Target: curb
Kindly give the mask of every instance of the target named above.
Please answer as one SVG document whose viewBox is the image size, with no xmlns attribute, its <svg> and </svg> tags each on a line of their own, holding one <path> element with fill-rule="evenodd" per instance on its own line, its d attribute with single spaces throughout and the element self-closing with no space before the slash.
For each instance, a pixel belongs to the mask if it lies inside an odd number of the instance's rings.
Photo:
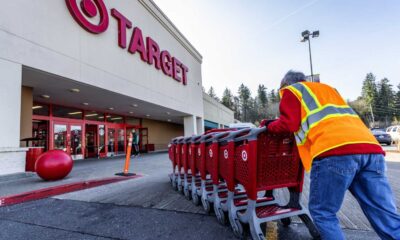
<svg viewBox="0 0 400 240">
<path fill-rule="evenodd" d="M 133 179 L 142 177 L 143 176 L 138 174 L 134 176 L 124 177 L 115 177 L 100 179 L 90 180 L 61 185 L 47 188 L 40 189 L 36 190 L 8 196 L 0 197 L 0 207 L 8 206 L 25 202 L 37 200 L 53 196 L 86 189 L 92 188 L 104 185 Z"/>
</svg>

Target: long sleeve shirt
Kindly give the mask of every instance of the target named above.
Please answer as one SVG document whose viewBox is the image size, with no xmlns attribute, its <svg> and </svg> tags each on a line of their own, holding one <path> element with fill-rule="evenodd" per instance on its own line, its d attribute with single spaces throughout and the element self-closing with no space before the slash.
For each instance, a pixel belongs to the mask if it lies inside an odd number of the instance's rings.
<svg viewBox="0 0 400 240">
<path fill-rule="evenodd" d="M 297 98 L 292 92 L 288 90 L 284 90 L 279 108 L 280 112 L 280 118 L 273 122 L 268 125 L 268 131 L 275 132 L 295 132 L 299 130 L 301 122 L 301 103 Z M 315 157 L 316 158 L 322 158 L 330 156 L 347 155 L 358 154 L 385 154 L 381 146 L 373 144 L 350 144 L 342 146 L 327 151 Z"/>
</svg>

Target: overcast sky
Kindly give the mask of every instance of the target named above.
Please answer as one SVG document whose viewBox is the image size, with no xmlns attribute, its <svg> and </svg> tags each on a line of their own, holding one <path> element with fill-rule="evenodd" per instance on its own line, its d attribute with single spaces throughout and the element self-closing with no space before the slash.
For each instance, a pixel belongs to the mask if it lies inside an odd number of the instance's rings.
<svg viewBox="0 0 400 240">
<path fill-rule="evenodd" d="M 153 0 L 203 56 L 202 72 L 203 76 L 203 85 L 207 91 L 211 85 L 215 88 L 218 96 L 221 96 L 226 86 L 236 93 L 241 82 L 250 87 L 254 97 L 259 83 L 264 84 L 269 89 L 278 88 L 280 80 L 287 70 L 292 69 L 303 71 L 306 75 L 310 75 L 310 69 L 307 43 L 300 42 L 302 30 L 320 30 L 320 37 L 311 40 L 314 73 L 320 73 L 321 81 L 337 88 L 345 99 L 354 99 L 360 95 L 362 82 L 367 72 L 373 72 L 379 80 L 386 76 L 396 88 L 400 81 L 400 0 L 356 0 L 352 1 L 338 0 L 277 0 L 273 1 L 261 0 Z"/>
</svg>

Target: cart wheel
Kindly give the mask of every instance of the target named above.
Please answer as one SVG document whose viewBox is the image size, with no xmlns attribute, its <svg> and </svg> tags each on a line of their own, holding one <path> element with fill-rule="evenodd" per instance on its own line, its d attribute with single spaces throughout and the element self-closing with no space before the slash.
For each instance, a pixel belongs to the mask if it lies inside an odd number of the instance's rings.
<svg viewBox="0 0 400 240">
<path fill-rule="evenodd" d="M 192 192 L 192 201 L 197 207 L 199 204 L 199 196 L 196 194 L 198 193 Z"/>
<path fill-rule="evenodd" d="M 306 214 L 304 214 L 299 216 L 300 218 L 303 222 L 305 224 L 314 240 L 320 240 L 321 238 L 320 234 L 313 222 L 310 216 Z"/>
<path fill-rule="evenodd" d="M 218 208 L 216 204 L 214 204 L 214 211 L 216 215 L 218 222 L 223 225 L 226 225 L 226 214 L 219 206 Z"/>
<path fill-rule="evenodd" d="M 230 225 L 232 229 L 235 236 L 241 239 L 244 239 L 245 235 L 242 223 L 240 222 L 238 218 L 234 218 L 230 215 L 229 214 L 229 219 Z"/>
<path fill-rule="evenodd" d="M 291 218 L 289 217 L 287 218 L 280 219 L 280 220 L 284 227 L 288 227 L 291 223 Z"/>
<path fill-rule="evenodd" d="M 183 193 L 183 186 L 182 185 L 178 185 L 177 188 L 180 193 Z"/>
<path fill-rule="evenodd" d="M 189 189 L 184 189 L 184 194 L 187 200 L 191 200 L 191 195 Z"/>
<path fill-rule="evenodd" d="M 205 210 L 206 213 L 210 213 L 211 208 L 210 206 L 210 202 L 207 200 L 203 198 L 201 198 L 202 205 L 204 210 Z"/>
</svg>

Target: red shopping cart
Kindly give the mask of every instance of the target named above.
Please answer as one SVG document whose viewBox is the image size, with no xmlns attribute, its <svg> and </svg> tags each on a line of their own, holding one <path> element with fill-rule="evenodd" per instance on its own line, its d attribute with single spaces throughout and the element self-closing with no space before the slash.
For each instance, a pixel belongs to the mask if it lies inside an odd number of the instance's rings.
<svg viewBox="0 0 400 240">
<path fill-rule="evenodd" d="M 263 232 L 260 227 L 260 223 L 281 219 L 284 224 L 290 224 L 290 217 L 299 216 L 308 228 L 310 233 L 313 237 L 317 238 L 319 234 L 311 219 L 308 211 L 300 202 L 303 182 L 304 172 L 297 150 L 293 134 L 275 134 L 267 132 L 265 127 L 252 130 L 247 134 L 234 139 L 235 143 L 234 170 L 235 180 L 245 188 L 248 198 L 247 206 L 245 211 L 238 211 L 234 224 L 249 224 L 251 235 L 253 239 L 265 239 Z M 257 195 L 260 191 L 273 190 L 280 188 L 289 188 L 290 199 L 288 204 L 284 206 L 272 201 L 265 204 L 257 204 Z"/>
</svg>

